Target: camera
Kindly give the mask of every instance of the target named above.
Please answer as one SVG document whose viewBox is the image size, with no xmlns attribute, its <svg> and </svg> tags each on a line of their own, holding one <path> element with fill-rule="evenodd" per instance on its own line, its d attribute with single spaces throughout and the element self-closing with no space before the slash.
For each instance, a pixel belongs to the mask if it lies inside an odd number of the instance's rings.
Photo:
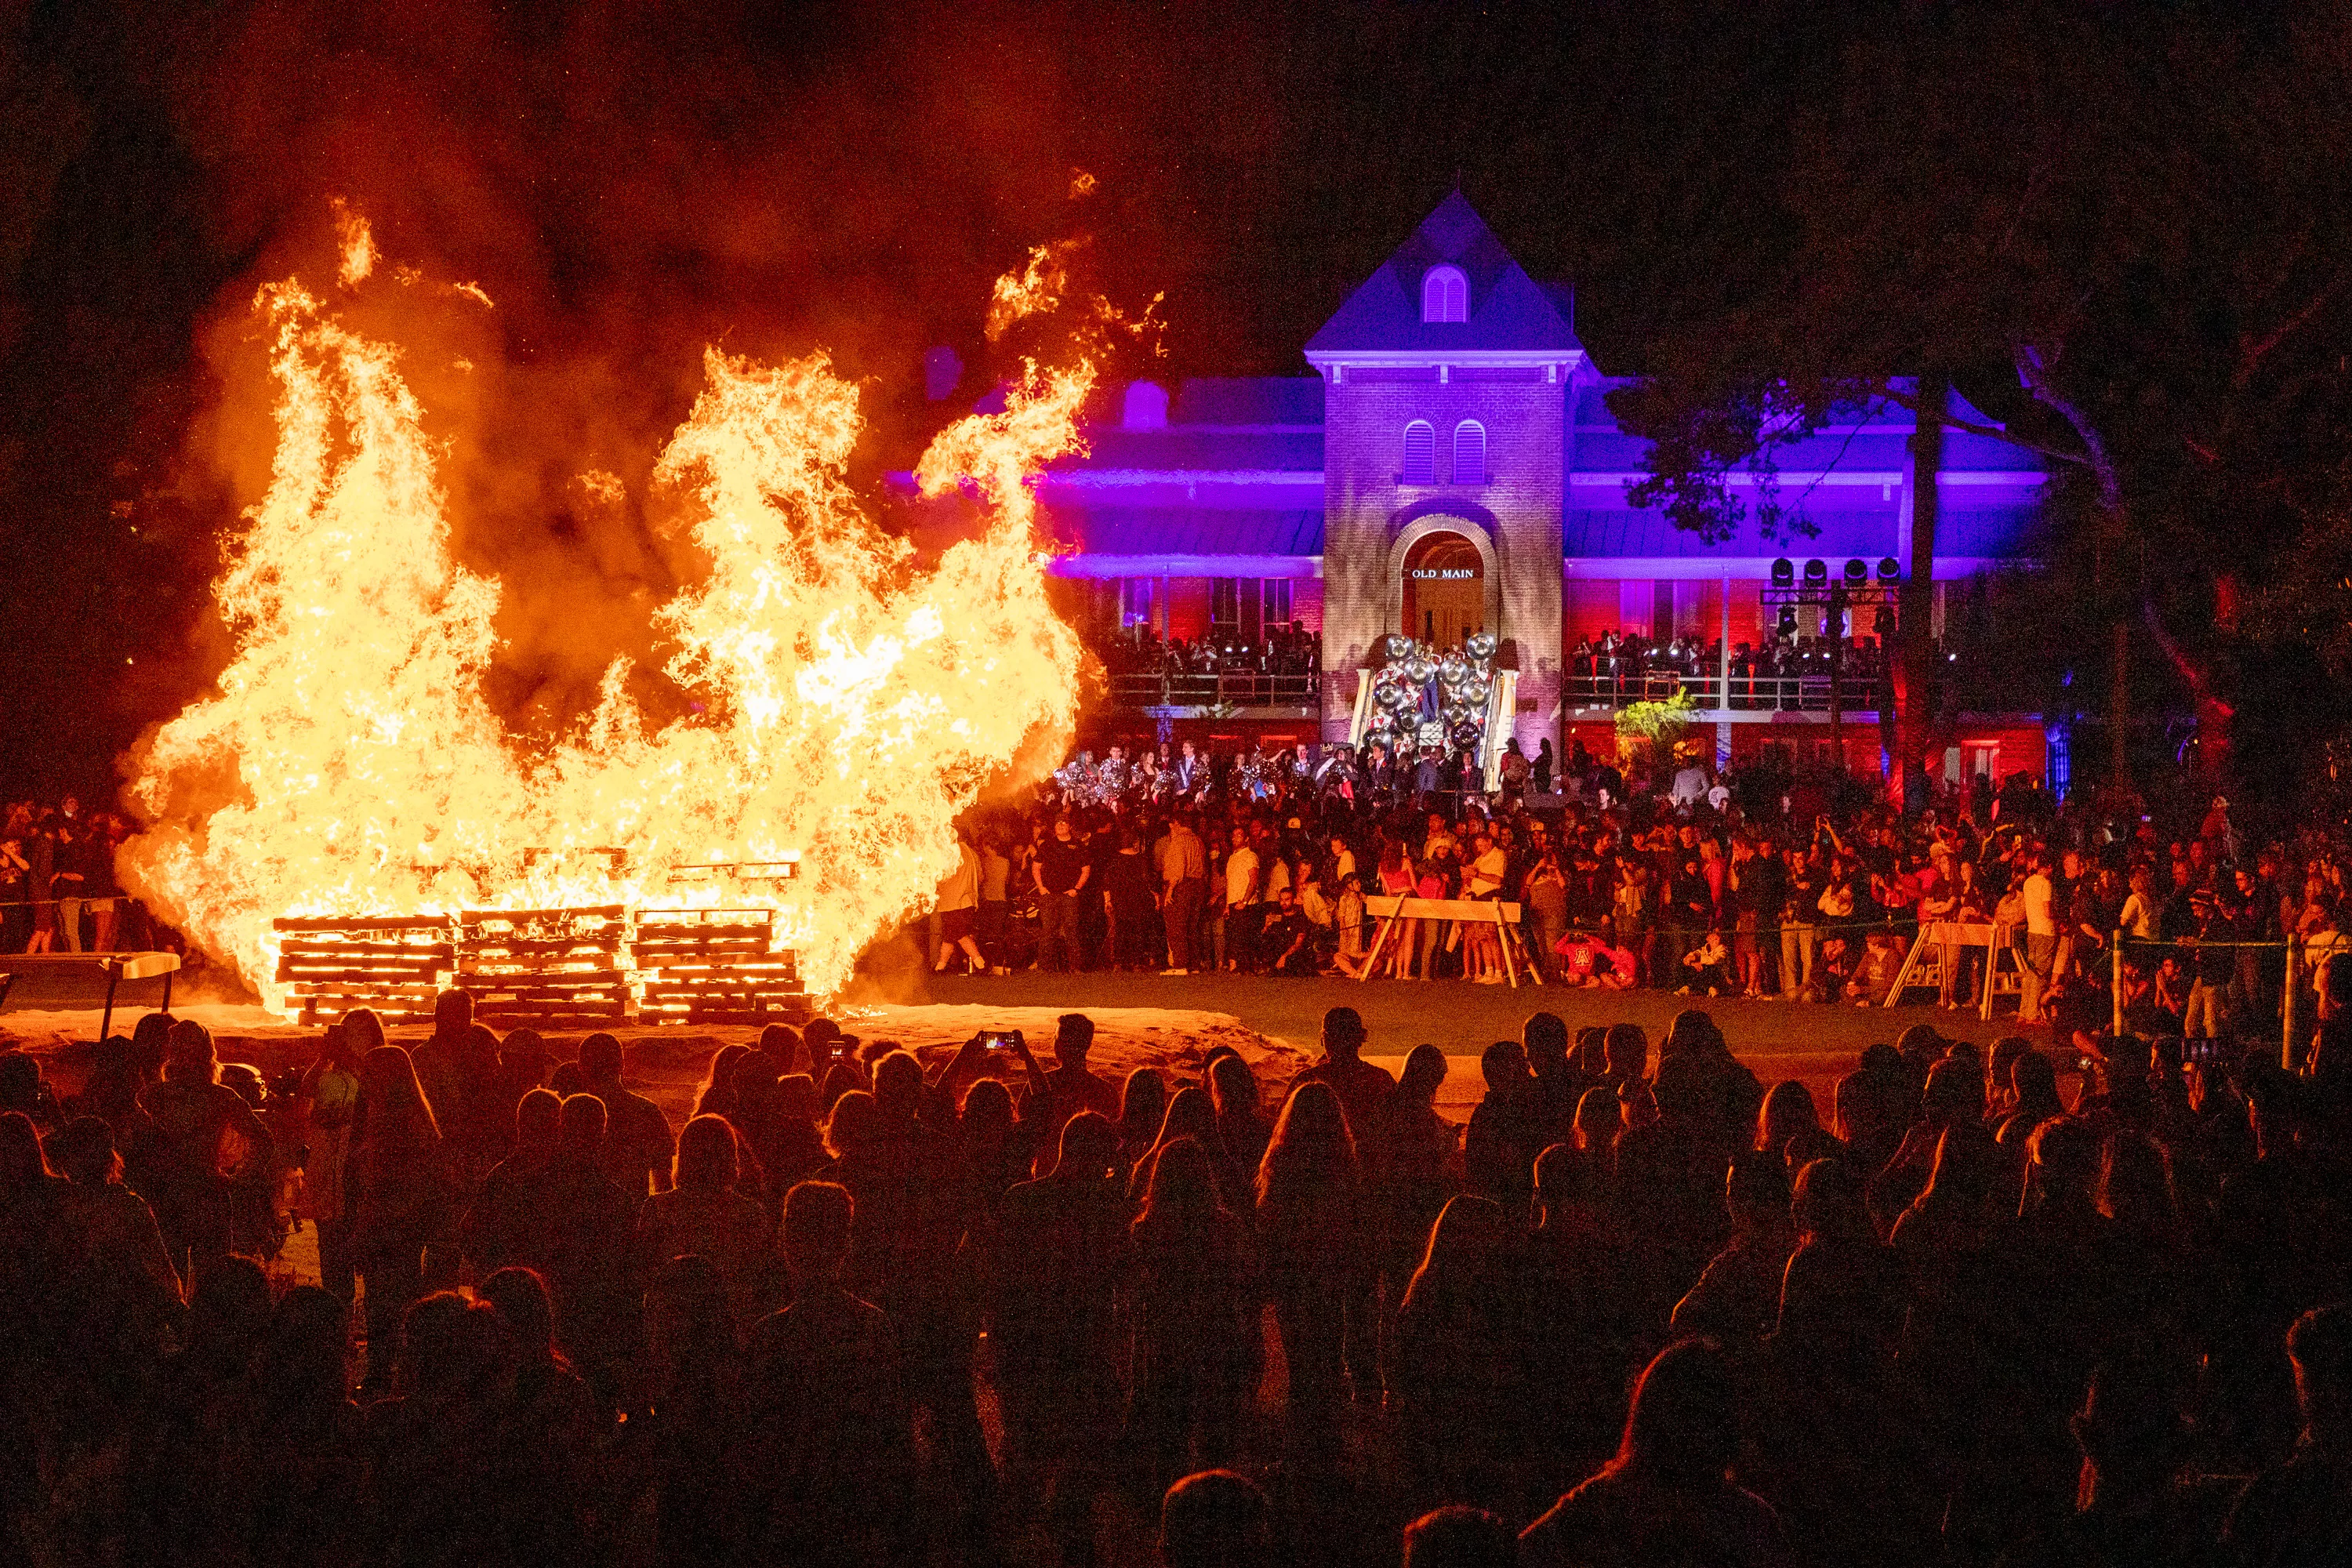
<svg viewBox="0 0 2352 1568">
<path fill-rule="evenodd" d="M 992 1053 L 1013 1052 L 1024 1042 L 1023 1033 L 1018 1030 L 1004 1031 L 982 1031 L 978 1037 L 982 1048 Z"/>
</svg>

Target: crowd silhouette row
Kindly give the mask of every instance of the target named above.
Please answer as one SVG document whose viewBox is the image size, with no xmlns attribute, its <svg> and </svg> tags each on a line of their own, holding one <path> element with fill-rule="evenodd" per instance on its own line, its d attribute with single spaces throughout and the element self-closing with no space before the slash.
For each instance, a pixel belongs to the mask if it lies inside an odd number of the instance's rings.
<svg viewBox="0 0 2352 1568">
<path fill-rule="evenodd" d="M 202 1026 L 156 1016 L 100 1047 L 79 1092 L 59 1100 L 31 1056 L 0 1056 L 0 1490 L 11 1556 L 42 1563 L 1120 1562 L 1218 1563 L 1393 1563 L 1540 1564 L 2288 1563 L 2345 1561 L 2352 1455 L 2344 1018 L 2325 1021 L 2305 1071 L 2121 1046 L 2069 1105 L 2053 1059 L 2015 1037 L 1981 1051 L 1917 1026 L 1841 1078 L 1826 1119 L 1800 1082 L 1764 1089 L 1704 1013 L 1683 1012 L 1655 1048 L 1633 1025 L 1570 1033 L 1549 1013 L 1483 1053 L 1486 1094 L 1464 1128 L 1436 1110 L 1445 1058 L 1423 1044 L 1396 1076 L 1367 1059 L 1358 1015 L 1332 1009 L 1318 1062 L 1276 1088 L 1231 1048 L 1111 1079 L 1090 1067 L 1092 1025 L 1065 1016 L 1047 1066 L 1020 1037 L 982 1036 L 930 1061 L 819 1022 L 719 1051 L 681 1131 L 625 1081 L 621 1041 L 593 1035 L 566 1061 L 528 1028 L 498 1038 L 454 992 L 412 1053 L 362 1012 L 330 1029 L 299 1080 L 221 1065 Z M 288 1285 L 284 1212 L 316 1222 L 321 1285 Z"/>
</svg>

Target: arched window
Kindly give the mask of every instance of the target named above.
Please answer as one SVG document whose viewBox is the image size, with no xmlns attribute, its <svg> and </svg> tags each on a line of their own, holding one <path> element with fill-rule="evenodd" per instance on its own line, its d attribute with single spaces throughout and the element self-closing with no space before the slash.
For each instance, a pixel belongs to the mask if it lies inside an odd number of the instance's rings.
<svg viewBox="0 0 2352 1568">
<path fill-rule="evenodd" d="M 1475 420 L 1465 420 L 1458 424 L 1454 434 L 1453 482 L 1456 485 L 1482 485 L 1486 482 L 1486 437 L 1483 426 Z"/>
<path fill-rule="evenodd" d="M 1410 485 L 1429 485 L 1434 483 L 1434 426 L 1427 421 L 1415 420 L 1405 427 L 1401 482 Z"/>
<path fill-rule="evenodd" d="M 1466 321 L 1467 279 L 1460 268 L 1446 264 L 1430 268 L 1423 277 L 1423 310 L 1424 322 L 1462 322 Z"/>
</svg>

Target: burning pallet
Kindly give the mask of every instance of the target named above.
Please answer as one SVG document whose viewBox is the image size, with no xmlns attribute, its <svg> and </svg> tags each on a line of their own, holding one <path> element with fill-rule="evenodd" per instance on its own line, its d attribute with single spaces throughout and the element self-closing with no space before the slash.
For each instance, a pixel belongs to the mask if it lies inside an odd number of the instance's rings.
<svg viewBox="0 0 2352 1568">
<path fill-rule="evenodd" d="M 467 910 L 458 919 L 457 981 L 475 997 L 475 1016 L 484 1020 L 623 1019 L 628 1010 L 631 995 L 622 961 L 626 931 L 626 907 L 612 905 L 567 909 L 520 910 Z"/>
<path fill-rule="evenodd" d="M 809 1012 L 793 952 L 773 949 L 773 911 L 767 910 L 639 910 L 631 955 L 643 986 L 638 1016 L 646 1022 L 748 1023 L 802 1020 Z"/>
<path fill-rule="evenodd" d="M 335 1021 L 359 1008 L 372 1009 L 387 1024 L 430 1021 L 441 977 L 457 965 L 450 921 L 446 916 L 282 918 L 271 922 L 282 940 L 275 977 L 305 1026 Z"/>
</svg>

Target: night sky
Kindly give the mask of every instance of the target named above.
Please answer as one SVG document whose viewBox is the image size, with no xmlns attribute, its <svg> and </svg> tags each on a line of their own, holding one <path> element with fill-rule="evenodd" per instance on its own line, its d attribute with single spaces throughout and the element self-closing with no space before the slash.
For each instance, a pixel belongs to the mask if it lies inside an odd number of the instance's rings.
<svg viewBox="0 0 2352 1568">
<path fill-rule="evenodd" d="M 822 347 L 866 384 L 874 425 L 860 472 L 874 486 L 945 416 L 920 398 L 924 348 L 956 344 L 974 393 L 1001 373 L 979 331 L 989 281 L 1042 239 L 1086 234 L 1097 283 L 1131 308 L 1164 289 L 1164 358 L 1113 367 L 1113 374 L 1302 374 L 1305 339 L 1456 182 L 1533 274 L 1577 282 L 1580 332 L 1608 372 L 1638 371 L 1655 335 L 1735 310 L 1785 258 L 1782 156 L 1801 106 L 1836 92 L 1851 40 L 1903 9 L 1807 4 L 1334 6 L 640 4 L 452 7 L 282 4 L 157 8 L 80 0 L 7 7 L 0 218 L 0 499 L 9 520 L 0 791 L 110 791 L 117 752 L 202 688 L 223 657 L 206 592 L 224 534 L 267 474 L 250 298 L 264 279 L 329 275 L 333 196 L 369 215 L 386 259 L 480 286 L 496 308 L 415 303 L 355 321 L 411 345 L 413 379 L 446 439 L 458 554 L 507 586 L 498 701 L 519 720 L 573 707 L 611 652 L 642 650 L 644 608 L 667 595 L 676 568 L 641 517 L 590 522 L 568 509 L 567 488 L 592 465 L 639 482 L 692 395 L 704 344 L 777 358 Z M 477 369 L 461 380 L 443 368 L 454 345 Z"/>
</svg>

